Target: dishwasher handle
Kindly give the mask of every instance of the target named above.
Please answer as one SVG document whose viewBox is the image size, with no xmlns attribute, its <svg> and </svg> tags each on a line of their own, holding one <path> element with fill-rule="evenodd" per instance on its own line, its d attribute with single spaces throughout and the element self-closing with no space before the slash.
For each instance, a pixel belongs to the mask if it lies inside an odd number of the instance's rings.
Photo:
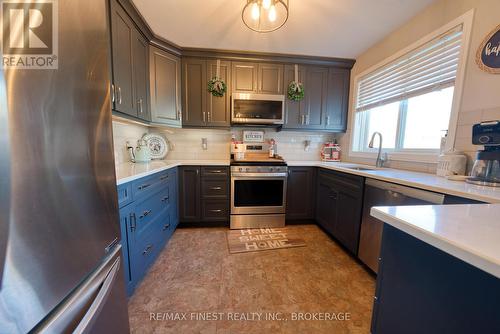
<svg viewBox="0 0 500 334">
<path fill-rule="evenodd" d="M 416 199 L 433 204 L 442 205 L 444 202 L 445 195 L 437 193 L 419 189 L 409 187 L 387 182 L 371 179 L 366 179 L 365 185 L 400 194 L 407 197 Z"/>
</svg>

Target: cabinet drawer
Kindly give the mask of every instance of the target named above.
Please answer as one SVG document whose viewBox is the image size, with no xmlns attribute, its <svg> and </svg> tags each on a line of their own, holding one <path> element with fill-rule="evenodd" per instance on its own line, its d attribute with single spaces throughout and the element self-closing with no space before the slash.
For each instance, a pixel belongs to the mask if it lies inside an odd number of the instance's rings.
<svg viewBox="0 0 500 334">
<path fill-rule="evenodd" d="M 117 189 L 118 198 L 118 202 L 119 208 L 121 208 L 131 203 L 133 199 L 132 196 L 132 185 L 131 183 L 127 183 L 125 184 L 119 185 Z"/>
<path fill-rule="evenodd" d="M 227 179 L 205 179 L 201 181 L 202 198 L 228 198 L 228 189 L 229 187 Z"/>
<path fill-rule="evenodd" d="M 229 216 L 229 202 L 226 200 L 222 201 L 218 200 L 204 200 L 202 203 L 202 221 L 224 221 L 228 220 Z"/>
<path fill-rule="evenodd" d="M 136 281 L 136 283 L 143 277 L 148 267 L 155 259 L 157 254 L 161 251 L 162 239 L 158 237 L 158 229 L 152 228 L 144 234 L 140 236 L 136 235 L 133 243 L 133 247 L 131 250 L 131 273 L 132 279 Z M 159 222 L 155 222 L 150 226 L 158 226 Z M 160 215 L 158 219 L 163 218 Z"/>
<path fill-rule="evenodd" d="M 173 232 L 175 228 L 175 224 L 172 223 L 172 216 L 170 211 L 166 211 L 155 224 L 155 228 L 157 232 L 158 236 L 160 236 L 161 242 L 162 244 L 166 243 L 173 233 Z"/>
<path fill-rule="evenodd" d="M 229 171 L 228 167 L 222 166 L 216 166 L 212 167 L 201 167 L 201 173 L 202 177 L 209 178 L 227 178 L 229 175 Z"/>
<path fill-rule="evenodd" d="M 135 201 L 156 191 L 163 185 L 168 184 L 170 178 L 170 174 L 167 170 L 163 172 L 157 173 L 147 177 L 142 178 L 138 180 L 132 182 L 132 189 L 133 197 Z"/>
<path fill-rule="evenodd" d="M 150 223 L 157 217 L 165 210 L 169 208 L 169 189 L 168 187 L 141 201 L 136 203 L 134 212 L 135 218 L 135 227 L 136 233 L 140 234 L 144 233 L 145 230 L 149 228 Z"/>
</svg>

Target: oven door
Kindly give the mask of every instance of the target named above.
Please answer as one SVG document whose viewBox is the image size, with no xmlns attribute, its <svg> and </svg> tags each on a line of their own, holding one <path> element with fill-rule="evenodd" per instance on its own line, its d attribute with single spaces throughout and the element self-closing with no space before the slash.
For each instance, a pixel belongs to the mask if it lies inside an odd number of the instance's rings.
<svg viewBox="0 0 500 334">
<path fill-rule="evenodd" d="M 267 174 L 261 173 L 233 173 L 231 179 L 231 214 L 285 214 L 286 204 L 287 173 L 271 173 Z"/>
</svg>

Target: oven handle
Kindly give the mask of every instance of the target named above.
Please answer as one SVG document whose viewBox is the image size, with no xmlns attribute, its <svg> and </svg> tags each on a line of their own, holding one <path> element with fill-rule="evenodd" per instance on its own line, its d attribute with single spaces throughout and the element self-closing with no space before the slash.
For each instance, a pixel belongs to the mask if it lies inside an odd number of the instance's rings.
<svg viewBox="0 0 500 334">
<path fill-rule="evenodd" d="M 277 178 L 287 178 L 288 176 L 289 175 L 285 172 L 281 173 L 237 173 L 233 172 L 232 174 L 231 172 L 231 177 L 246 178 L 258 179 Z"/>
</svg>

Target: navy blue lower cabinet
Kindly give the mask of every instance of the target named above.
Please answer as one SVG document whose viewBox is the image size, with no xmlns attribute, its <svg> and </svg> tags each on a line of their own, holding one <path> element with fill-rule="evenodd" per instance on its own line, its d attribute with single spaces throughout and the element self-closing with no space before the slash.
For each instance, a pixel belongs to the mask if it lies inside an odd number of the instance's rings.
<svg viewBox="0 0 500 334">
<path fill-rule="evenodd" d="M 381 253 L 381 259 L 377 281 L 376 295 L 374 304 L 371 333 L 376 334 L 439 334 L 448 333 L 459 334 L 482 333 L 500 333 L 500 279 L 493 276 L 407 234 L 385 223 L 383 234 Z"/>
<path fill-rule="evenodd" d="M 132 190 L 132 196 L 129 204 L 120 208 L 120 221 L 124 263 L 128 295 L 132 295 L 135 288 L 146 274 L 149 268 L 153 263 L 174 232 L 178 224 L 177 169 L 173 168 L 165 172 L 165 171 L 119 186 L 119 194 L 124 194 L 123 189 Z M 125 203 L 122 195 L 118 202 Z"/>
</svg>

